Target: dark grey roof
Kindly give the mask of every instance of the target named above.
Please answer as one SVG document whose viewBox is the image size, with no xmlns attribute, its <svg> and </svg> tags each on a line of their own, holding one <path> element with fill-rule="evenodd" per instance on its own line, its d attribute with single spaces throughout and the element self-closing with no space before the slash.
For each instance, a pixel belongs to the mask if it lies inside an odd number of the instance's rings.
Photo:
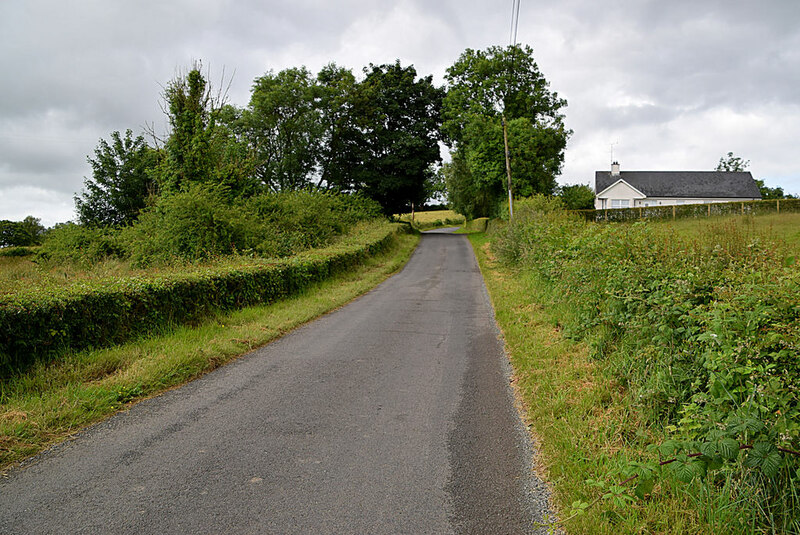
<svg viewBox="0 0 800 535">
<path fill-rule="evenodd" d="M 750 172 L 688 171 L 622 171 L 619 176 L 611 176 L 610 171 L 597 171 L 595 179 L 595 192 L 599 193 L 621 179 L 648 197 L 707 198 L 761 198 L 759 189 Z"/>
</svg>

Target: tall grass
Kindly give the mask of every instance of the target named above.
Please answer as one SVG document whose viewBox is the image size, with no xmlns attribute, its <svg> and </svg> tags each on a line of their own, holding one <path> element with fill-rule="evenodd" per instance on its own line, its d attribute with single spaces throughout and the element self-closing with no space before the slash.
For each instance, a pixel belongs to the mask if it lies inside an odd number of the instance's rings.
<svg viewBox="0 0 800 535">
<path fill-rule="evenodd" d="M 496 230 L 492 238 L 492 250 L 505 265 L 514 267 L 536 280 L 538 303 L 550 309 L 560 334 L 584 345 L 602 380 L 612 385 L 602 404 L 617 436 L 614 447 L 605 451 L 606 461 L 601 463 L 606 473 L 590 470 L 585 476 L 610 498 L 602 503 L 617 515 L 634 512 L 652 492 L 654 479 L 664 493 L 668 481 L 676 482 L 671 496 L 685 495 L 694 505 L 694 515 L 702 524 L 718 526 L 726 533 L 800 533 L 800 504 L 794 489 L 800 478 L 798 458 L 790 452 L 800 450 L 800 363 L 797 358 L 800 341 L 800 299 L 796 296 L 800 277 L 793 259 L 794 251 L 772 235 L 742 221 L 711 223 L 707 231 L 687 236 L 667 226 L 650 224 L 608 225 L 586 223 L 557 210 L 548 200 L 539 198 L 519 205 L 514 223 Z M 629 496 L 639 493 L 639 502 L 628 502 L 610 482 L 632 480 Z M 561 396 L 581 396 L 567 390 Z"/>
</svg>

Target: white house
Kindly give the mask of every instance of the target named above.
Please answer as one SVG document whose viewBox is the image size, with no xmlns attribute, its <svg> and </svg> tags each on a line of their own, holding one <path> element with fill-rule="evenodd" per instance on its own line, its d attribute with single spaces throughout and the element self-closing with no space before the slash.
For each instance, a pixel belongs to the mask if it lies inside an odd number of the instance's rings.
<svg viewBox="0 0 800 535">
<path fill-rule="evenodd" d="M 597 171 L 595 178 L 595 209 L 653 206 L 760 200 L 761 195 L 758 187 L 750 172 L 692 171 L 667 172 L 663 171 L 635 171 L 621 172 L 619 162 L 613 162 L 610 171 Z"/>
</svg>

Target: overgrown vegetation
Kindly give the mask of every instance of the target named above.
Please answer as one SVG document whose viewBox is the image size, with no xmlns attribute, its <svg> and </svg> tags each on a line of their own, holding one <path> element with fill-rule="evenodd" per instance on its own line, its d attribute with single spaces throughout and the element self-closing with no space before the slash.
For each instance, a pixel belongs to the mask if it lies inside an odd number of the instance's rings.
<svg viewBox="0 0 800 535">
<path fill-rule="evenodd" d="M 515 221 L 493 233 L 492 248 L 503 263 L 535 281 L 534 306 L 543 305 L 561 335 L 585 346 L 589 354 L 585 364 L 595 371 L 588 381 L 602 384 L 607 397 L 599 399 L 605 424 L 591 423 L 606 434 L 585 430 L 587 443 L 571 447 L 586 462 L 570 467 L 584 476 L 567 478 L 572 489 L 562 490 L 569 501 L 562 517 L 576 516 L 566 524 L 582 532 L 609 533 L 624 527 L 652 532 L 712 531 L 718 533 L 800 533 L 800 497 L 797 493 L 800 443 L 800 366 L 796 357 L 800 343 L 800 306 L 796 298 L 799 279 L 795 251 L 769 235 L 738 223 L 710 224 L 707 232 L 689 238 L 677 235 L 664 225 L 596 225 L 570 217 L 549 199 L 537 198 L 518 205 Z M 669 526 L 658 506 L 660 500 L 675 507 L 675 500 L 693 503 L 689 529 Z M 583 388 L 574 382 L 564 395 L 581 400 Z"/>
<path fill-rule="evenodd" d="M 274 193 L 269 192 L 244 198 L 231 197 L 228 188 L 195 183 L 179 193 L 162 196 L 131 225 L 124 227 L 98 227 L 70 224 L 54 229 L 38 254 L 38 261 L 44 265 L 61 264 L 72 261 L 87 265 L 109 258 L 128 260 L 138 267 L 192 262 L 234 254 L 264 257 L 285 257 L 313 247 L 324 246 L 359 222 L 380 217 L 380 205 L 357 195 L 340 195 L 330 192 L 291 191 Z"/>
</svg>

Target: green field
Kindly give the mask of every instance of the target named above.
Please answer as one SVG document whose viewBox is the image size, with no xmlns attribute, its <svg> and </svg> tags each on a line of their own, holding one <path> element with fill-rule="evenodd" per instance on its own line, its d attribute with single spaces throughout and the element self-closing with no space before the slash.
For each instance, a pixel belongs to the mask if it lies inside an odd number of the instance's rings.
<svg viewBox="0 0 800 535">
<path fill-rule="evenodd" d="M 723 216 L 719 217 L 657 221 L 649 222 L 656 228 L 668 229 L 686 237 L 693 239 L 716 237 L 724 240 L 727 233 L 740 237 L 749 237 L 781 241 L 794 250 L 800 249 L 800 213 L 782 213 L 751 216 Z"/>
<path fill-rule="evenodd" d="M 458 214 L 451 210 L 441 210 L 439 211 L 427 211 L 415 212 L 413 224 L 417 229 L 424 229 L 451 226 L 458 226 L 464 223 L 465 219 L 463 215 Z M 398 216 L 401 221 L 411 222 L 412 214 L 409 213 Z"/>
</svg>

